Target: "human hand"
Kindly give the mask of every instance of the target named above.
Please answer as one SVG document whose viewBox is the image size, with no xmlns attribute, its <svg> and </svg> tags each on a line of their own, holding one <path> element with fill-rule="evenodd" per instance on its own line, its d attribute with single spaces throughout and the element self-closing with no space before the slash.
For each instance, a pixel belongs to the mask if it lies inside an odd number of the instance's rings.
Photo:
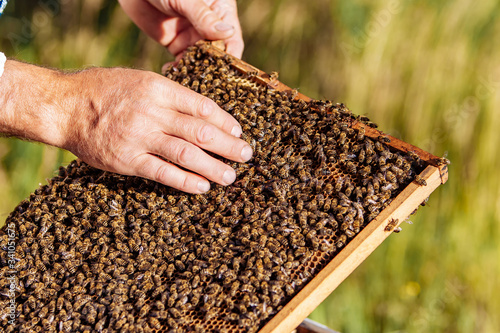
<svg viewBox="0 0 500 333">
<path fill-rule="evenodd" d="M 246 142 L 238 138 L 241 134 L 241 128 L 237 121 L 225 111 L 219 108 L 215 102 L 155 73 L 137 70 L 114 68 L 109 69 L 95 68 L 67 76 L 72 80 L 70 86 L 74 91 L 74 121 L 63 146 L 94 167 L 123 174 L 141 176 L 190 193 L 201 193 L 209 190 L 210 184 L 205 178 L 226 186 L 235 180 L 236 175 L 233 169 L 219 160 L 208 155 L 203 149 L 234 161 L 245 162 L 251 158 L 252 150 Z"/>
<path fill-rule="evenodd" d="M 166 47 L 178 59 L 185 49 L 201 39 L 216 40 L 224 40 L 226 47 L 226 52 L 241 59 L 244 46 L 241 29 L 237 13 L 236 0 L 119 0 L 123 9 L 137 25 L 151 37 Z"/>
</svg>

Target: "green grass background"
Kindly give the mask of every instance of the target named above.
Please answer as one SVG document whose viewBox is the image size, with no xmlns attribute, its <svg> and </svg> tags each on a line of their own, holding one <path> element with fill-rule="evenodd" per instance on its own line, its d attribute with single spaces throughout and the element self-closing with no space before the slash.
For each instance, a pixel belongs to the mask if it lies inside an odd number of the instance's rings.
<svg viewBox="0 0 500 333">
<path fill-rule="evenodd" d="M 368 115 L 382 130 L 440 156 L 447 152 L 451 161 L 449 182 L 431 195 L 428 205 L 411 218 L 413 224 L 403 224 L 403 232 L 390 237 L 324 302 L 311 314 L 311 318 L 339 331 L 350 332 L 500 332 L 500 226 L 499 222 L 500 200 L 499 172 L 500 114 L 500 3 L 495 0 L 393 0 L 283 1 L 253 0 L 238 2 L 246 45 L 244 60 L 268 72 L 278 70 L 282 81 L 309 96 L 344 102 L 356 113 Z M 91 66 L 123 66 L 159 71 L 163 62 L 172 59 L 165 51 L 134 27 L 115 1 L 107 0 L 12 0 L 0 21 L 0 48 L 7 56 L 55 68 L 76 69 Z M 44 145 L 0 138 L 0 225 L 16 204 L 73 158 L 71 154 Z"/>
</svg>

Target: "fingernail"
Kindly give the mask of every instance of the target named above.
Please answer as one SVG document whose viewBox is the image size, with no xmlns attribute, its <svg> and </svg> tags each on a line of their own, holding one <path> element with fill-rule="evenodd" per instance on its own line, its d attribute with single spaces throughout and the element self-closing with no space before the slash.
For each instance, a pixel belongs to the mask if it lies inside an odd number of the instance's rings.
<svg viewBox="0 0 500 333">
<path fill-rule="evenodd" d="M 232 134 L 234 137 L 238 137 L 239 138 L 241 136 L 242 132 L 242 130 L 240 126 L 236 125 L 232 128 L 231 132 L 231 136 Z"/>
<path fill-rule="evenodd" d="M 215 25 L 215 28 L 217 31 L 224 32 L 231 30 L 235 29 L 234 28 L 232 25 L 222 22 L 220 22 Z"/>
<path fill-rule="evenodd" d="M 222 179 L 224 183 L 228 185 L 234 182 L 236 178 L 236 175 L 234 170 L 226 170 L 223 175 L 223 179 Z"/>
<path fill-rule="evenodd" d="M 241 154 L 241 156 L 244 161 L 250 160 L 253 154 L 252 148 L 250 146 L 246 146 L 242 149 Z"/>
<path fill-rule="evenodd" d="M 210 189 L 210 185 L 209 182 L 205 181 L 199 181 L 197 187 L 199 191 L 203 193 L 206 192 Z"/>
</svg>

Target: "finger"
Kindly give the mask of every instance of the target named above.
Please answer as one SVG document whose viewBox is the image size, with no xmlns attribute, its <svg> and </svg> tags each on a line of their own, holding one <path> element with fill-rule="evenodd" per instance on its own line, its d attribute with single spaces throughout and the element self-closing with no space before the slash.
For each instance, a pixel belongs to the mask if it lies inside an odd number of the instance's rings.
<svg viewBox="0 0 500 333">
<path fill-rule="evenodd" d="M 150 0 L 151 4 L 161 11 L 170 14 L 172 10 L 189 20 L 189 21 L 202 37 L 212 40 L 223 39 L 229 38 L 235 31 L 235 27 L 221 20 L 221 18 L 202 0 L 172 0 L 168 1 L 154 0 Z"/>
<path fill-rule="evenodd" d="M 155 181 L 177 189 L 181 191 L 196 194 L 207 192 L 210 188 L 210 184 L 207 180 L 200 176 L 183 170 L 176 166 L 150 154 L 143 154 L 134 160 L 135 172 L 137 176 Z"/>
<path fill-rule="evenodd" d="M 191 26 L 190 26 L 185 29 L 181 31 L 180 30 L 167 46 L 170 53 L 177 57 L 190 46 L 195 44 L 198 41 L 204 39 L 198 32 L 198 31 Z"/>
<path fill-rule="evenodd" d="M 213 9 L 222 20 L 230 25 L 235 27 L 235 31 L 232 36 L 224 40 L 226 47 L 226 52 L 238 58 L 241 58 L 243 52 L 244 46 L 241 27 L 238 16 L 236 2 L 232 0 L 221 0 L 217 1 L 211 6 Z"/>
<path fill-rule="evenodd" d="M 133 21 L 139 27 L 152 38 L 165 47 L 169 47 L 172 42 L 185 30 L 192 27 L 191 23 L 186 18 L 178 17 L 178 14 L 174 12 L 161 11 L 157 8 L 148 2 L 143 0 L 119 0 L 122 8 Z M 174 55 L 178 54 L 188 46 L 192 45 L 201 38 L 200 37 L 190 44 L 187 42 L 177 41 L 174 47 L 174 53 L 170 50 Z M 182 44 L 185 46 L 180 46 Z"/>
<path fill-rule="evenodd" d="M 135 24 L 152 38 L 164 46 L 168 45 L 175 37 L 177 32 L 176 27 L 178 18 L 172 18 L 163 12 L 162 12 L 148 2 L 143 0 L 119 0 L 121 7 L 129 17 L 133 20 Z"/>
<path fill-rule="evenodd" d="M 157 154 L 178 165 L 194 172 L 222 185 L 228 185 L 235 181 L 236 175 L 234 170 L 224 163 L 210 156 L 194 145 L 179 138 L 159 133 L 152 137 L 150 143 L 150 148 L 151 153 Z"/>
<path fill-rule="evenodd" d="M 242 131 L 241 127 L 237 120 L 228 113 L 222 109 L 213 101 L 177 83 L 170 81 L 173 85 L 169 85 L 163 96 L 169 96 L 169 107 L 179 112 L 198 118 L 202 119 L 216 126 L 225 132 L 237 137 L 241 136 Z"/>
<path fill-rule="evenodd" d="M 166 129 L 166 133 L 186 140 L 199 147 L 231 160 L 239 162 L 244 162 L 249 160 L 252 156 L 252 149 L 246 142 L 224 132 L 215 126 L 200 119 L 194 118 L 190 116 L 178 114 L 174 117 L 165 125 Z"/>
<path fill-rule="evenodd" d="M 243 40 L 241 36 L 241 30 L 239 38 L 233 37 L 229 39 L 225 40 L 226 48 L 226 53 L 230 54 L 238 58 L 239 59 L 241 59 L 243 52 L 244 48 L 244 44 Z"/>
</svg>

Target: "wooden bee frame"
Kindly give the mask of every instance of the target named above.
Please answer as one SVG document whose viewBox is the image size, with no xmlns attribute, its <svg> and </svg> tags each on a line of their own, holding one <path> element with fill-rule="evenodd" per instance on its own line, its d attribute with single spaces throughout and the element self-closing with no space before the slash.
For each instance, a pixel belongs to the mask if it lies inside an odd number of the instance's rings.
<svg viewBox="0 0 500 333">
<path fill-rule="evenodd" d="M 448 169 L 446 163 L 442 163 L 441 159 L 419 148 L 381 132 L 360 122 L 354 121 L 352 127 L 357 129 L 364 126 L 366 136 L 376 140 L 381 135 L 388 137 L 391 141 L 386 144 L 396 150 L 416 154 L 427 166 L 419 175 L 428 185 L 422 186 L 412 182 L 374 219 L 358 234 L 299 292 L 259 331 L 260 333 L 275 332 L 291 332 L 348 276 L 400 225 L 437 187 L 445 183 L 448 178 Z M 252 73 L 254 82 L 278 90 L 292 93 L 292 89 L 259 69 L 241 60 L 226 54 L 222 49 L 225 44 L 218 42 L 198 42 L 197 45 L 213 56 L 229 56 L 232 60 L 232 66 L 243 74 Z M 298 92 L 294 98 L 309 101 L 312 99 Z"/>
</svg>

